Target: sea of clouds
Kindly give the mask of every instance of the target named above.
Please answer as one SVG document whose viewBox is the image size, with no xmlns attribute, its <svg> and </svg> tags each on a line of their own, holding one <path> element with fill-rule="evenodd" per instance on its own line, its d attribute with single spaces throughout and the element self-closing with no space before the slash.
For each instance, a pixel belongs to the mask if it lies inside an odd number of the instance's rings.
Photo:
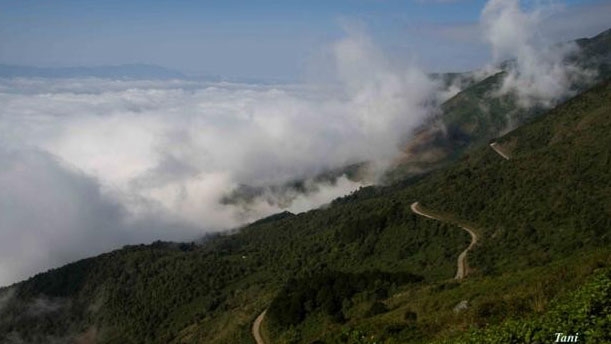
<svg viewBox="0 0 611 344">
<path fill-rule="evenodd" d="M 389 64 L 366 36 L 359 34 L 349 35 L 329 48 L 335 80 L 324 86 L 315 83 L 295 85 L 253 85 L 180 80 L 154 81 L 88 79 L 0 79 L 0 231 L 3 236 L 0 246 L 0 285 L 77 258 L 96 254 L 124 244 L 161 240 L 192 240 L 206 232 L 228 229 L 283 210 L 278 204 L 262 201 L 244 207 L 221 202 L 222 198 L 241 185 L 259 186 L 278 185 L 300 179 L 306 179 L 331 169 L 362 161 L 371 161 L 382 169 L 398 152 L 398 140 L 426 117 L 437 85 L 422 71 L 414 67 L 398 68 Z M 375 180 L 370 178 L 356 183 L 343 176 L 332 182 L 321 182 L 307 194 L 294 196 L 286 210 L 301 212 L 324 204 Z"/>
</svg>

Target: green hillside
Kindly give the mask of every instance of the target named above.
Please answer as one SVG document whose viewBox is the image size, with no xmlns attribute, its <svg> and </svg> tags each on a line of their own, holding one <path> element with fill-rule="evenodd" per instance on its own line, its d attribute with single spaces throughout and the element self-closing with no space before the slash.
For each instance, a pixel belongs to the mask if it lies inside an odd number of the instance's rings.
<svg viewBox="0 0 611 344">
<path fill-rule="evenodd" d="M 551 341 L 555 331 L 582 331 L 581 341 L 592 343 L 610 341 L 609 271 L 611 260 L 611 82 L 606 82 L 528 124 L 498 139 L 499 146 L 512 158 L 506 161 L 485 144 L 473 149 L 449 168 L 384 187 L 368 187 L 335 201 L 328 207 L 292 216 L 286 213 L 249 225 L 233 234 L 215 236 L 200 244 L 158 243 L 129 247 L 52 270 L 0 291 L 0 343 L 98 342 L 103 343 L 252 343 L 250 324 L 260 312 L 270 306 L 262 333 L 273 342 L 337 343 L 474 342 L 504 342 Z M 457 255 L 469 244 L 469 236 L 450 222 L 470 223 L 482 237 L 469 257 L 470 274 L 463 282 L 454 281 Z M 448 221 L 435 221 L 412 213 L 409 205 L 416 201 Z"/>
<path fill-rule="evenodd" d="M 464 83 L 467 87 L 441 105 L 441 111 L 437 118 L 420 128 L 415 137 L 405 148 L 407 155 L 396 167 L 388 173 L 387 180 L 394 181 L 412 175 L 444 166 L 458 158 L 467 150 L 487 142 L 491 139 L 511 129 L 515 128 L 544 113 L 547 110 L 541 107 L 521 108 L 512 94 L 499 96 L 494 92 L 500 88 L 508 67 L 511 63 L 507 62 L 500 72 L 474 83 Z M 575 64 L 581 68 L 596 73 L 591 83 L 570 85 L 575 94 L 581 92 L 595 84 L 611 78 L 611 29 L 590 38 L 586 38 L 574 41 L 579 48 L 578 53 L 568 56 L 566 62 Z M 450 78 L 457 77 L 450 74 Z"/>
<path fill-rule="evenodd" d="M 535 108 L 526 109 L 518 107 L 513 96 L 509 95 L 499 97 L 494 95 L 493 91 L 500 88 L 505 72 L 500 72 L 470 86 L 443 104 L 442 109 L 442 118 L 449 131 L 449 139 L 454 146 L 464 146 L 470 144 L 480 144 L 496 136 L 505 129 L 518 126 L 532 118 L 543 113 L 545 109 Z M 591 38 L 581 39 L 576 42 L 580 49 L 576 55 L 568 57 L 568 62 L 577 63 L 580 67 L 596 72 L 595 83 L 608 79 L 611 63 L 611 29 Z M 571 87 L 578 92 L 583 91 L 588 85 L 575 84 Z"/>
</svg>

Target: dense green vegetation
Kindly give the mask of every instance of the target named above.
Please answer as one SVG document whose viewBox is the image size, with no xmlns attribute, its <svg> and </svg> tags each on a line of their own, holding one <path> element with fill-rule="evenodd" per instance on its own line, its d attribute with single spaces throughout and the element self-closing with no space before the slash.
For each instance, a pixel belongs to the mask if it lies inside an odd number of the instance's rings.
<svg viewBox="0 0 611 344">
<path fill-rule="evenodd" d="M 319 272 L 299 279 L 289 279 L 274 299 L 269 308 L 267 315 L 270 323 L 282 330 L 301 323 L 308 315 L 322 310 L 328 316 L 337 322 L 343 322 L 347 319 L 346 308 L 350 307 L 352 297 L 358 293 L 367 293 L 366 298 L 376 300 L 386 299 L 389 295 L 389 289 L 397 287 L 395 286 L 421 281 L 422 277 L 407 273 L 383 273 L 379 271 L 371 271 L 354 274 L 331 271 Z M 375 307 L 379 308 L 382 303 L 374 303 L 374 313 L 378 313 Z"/>
<path fill-rule="evenodd" d="M 457 338 L 453 338 L 440 341 L 440 343 L 537 343 L 555 342 L 562 336 L 572 335 L 578 337 L 578 342 L 597 343 L 606 343 L 611 342 L 611 271 L 608 267 L 594 273 L 584 285 L 560 299 L 555 300 L 548 311 L 541 315 L 529 317 L 524 319 L 507 321 L 499 325 L 484 329 L 475 329 Z"/>
<path fill-rule="evenodd" d="M 232 234 L 211 236 L 201 243 L 158 243 L 128 247 L 44 273 L 0 291 L 0 342 L 19 343 L 65 342 L 91 335 L 101 343 L 251 343 L 250 324 L 263 309 L 269 308 L 269 316 L 264 322 L 264 332 L 276 342 L 371 343 L 442 342 L 547 342 L 555 332 L 581 331 L 584 342 L 594 343 L 608 340 L 611 310 L 608 302 L 611 259 L 611 86 L 609 80 L 496 141 L 512 158 L 506 161 L 484 144 L 469 149 L 457 162 L 447 168 L 382 187 L 368 187 L 334 201 L 327 207 L 299 214 L 282 213 L 251 224 Z M 482 236 L 468 259 L 473 273 L 461 283 L 454 281 L 457 255 L 469 244 L 469 235 L 450 223 L 457 220 L 470 222 Z M 449 220 L 444 223 L 415 215 L 408 208 L 415 200 Z"/>
<path fill-rule="evenodd" d="M 303 342 L 311 342 L 317 339 L 325 343 L 416 343 L 445 342 L 450 343 L 469 340 L 475 343 L 484 341 L 484 335 L 487 329 L 497 329 L 507 321 L 525 324 L 546 314 L 556 304 L 573 302 L 572 295 L 583 283 L 600 269 L 611 265 L 611 253 L 607 249 L 586 254 L 578 254 L 546 265 L 495 276 L 473 276 L 460 283 L 446 280 L 430 283 L 404 286 L 392 296 L 382 301 L 386 309 L 383 313 L 372 315 L 367 312 L 373 301 L 355 297 L 355 302 L 347 312 L 352 316 L 347 322 L 337 325 L 319 318 L 308 319 L 295 331 L 285 331 L 286 335 L 300 334 Z M 555 324 L 564 331 L 562 323 L 555 323 L 550 317 L 547 328 L 533 329 L 541 337 L 552 338 L 554 332 L 548 332 Z M 360 342 L 351 337 L 357 334 L 364 337 Z M 604 322 L 605 311 L 598 317 Z M 315 329 L 311 329 L 313 321 L 317 323 Z M 590 326 L 581 322 L 581 326 Z"/>
<path fill-rule="evenodd" d="M 509 267 L 526 266 L 545 263 L 581 248 L 611 243 L 611 212 L 608 201 L 611 196 L 608 186 L 611 179 L 611 143 L 608 101 L 610 90 L 606 84 L 570 101 L 527 126 L 522 127 L 498 140 L 510 153 L 512 160 L 500 159 L 491 149 L 474 151 L 461 163 L 454 168 L 437 173 L 425 187 L 432 191 L 422 198 L 422 203 L 440 211 L 447 211 L 477 224 L 488 231 L 485 239 L 474 253 L 474 264 L 487 273 L 502 271 Z M 443 198 L 431 193 L 443 184 Z"/>
<path fill-rule="evenodd" d="M 360 342 L 353 337 L 373 338 L 371 342 L 416 342 L 432 340 L 431 335 L 452 337 L 470 328 L 474 329 L 462 338 L 475 343 L 489 337 L 500 343 L 506 342 L 507 337 L 494 337 L 495 331 L 476 330 L 504 322 L 508 317 L 517 319 L 492 329 L 527 329 L 526 335 L 549 339 L 553 336 L 552 327 L 557 326 L 567 333 L 575 326 L 564 329 L 563 320 L 546 315 L 546 327 L 525 326 L 558 304 L 572 300 L 571 294 L 596 268 L 609 266 L 609 244 L 611 232 L 611 168 L 609 164 L 611 121 L 611 84 L 605 83 L 572 100 L 538 120 L 497 140 L 512 157 L 509 161 L 503 159 L 486 146 L 473 150 L 452 168 L 437 172 L 392 196 L 405 200 L 414 195 L 422 195 L 418 200 L 450 221 L 457 219 L 474 224 L 484 236 L 469 259 L 476 273 L 460 286 L 436 282 L 427 286 L 409 288 L 404 292 L 419 300 L 397 304 L 393 297 L 386 302 L 388 313 L 372 319 L 363 314 L 355 317 L 343 327 L 338 327 L 324 338 L 324 342 Z M 590 328 L 590 338 L 604 336 L 610 309 L 604 308 L 595 316 L 601 324 L 594 326 L 581 322 L 578 326 Z M 468 300 L 471 308 L 459 317 L 451 309 L 463 300 Z M 353 194 L 348 200 L 355 201 L 375 197 L 376 192 Z M 307 320 L 301 327 L 301 338 L 315 331 Z M 404 319 L 407 313 L 417 313 L 416 325 Z M 329 322 L 317 320 L 323 326 L 329 334 Z M 592 255 L 586 252 L 596 252 L 598 246 L 604 251 Z M 575 307 L 575 313 L 584 311 Z"/>
<path fill-rule="evenodd" d="M 376 269 L 398 272 L 416 270 L 431 280 L 453 275 L 455 257 L 469 240 L 464 234 L 440 223 L 430 222 L 424 223 L 408 211 L 408 204 L 387 199 L 372 188 L 375 198 L 356 202 L 339 199 L 333 207 L 292 216 L 287 214 L 258 222 L 233 235 L 215 237 L 202 245 L 158 243 L 148 246 L 134 246 L 70 265 L 30 279 L 17 288 L 17 297 L 11 301 L 0 319 L 0 333 L 17 333 L 23 340 L 41 341 L 38 335 L 58 332 L 67 335 L 84 332 L 95 324 L 102 342 L 153 342 L 164 343 L 191 338 L 198 342 L 218 340 L 230 343 L 248 338 L 248 326 L 256 311 L 267 305 L 275 292 L 291 277 L 302 276 L 324 269 L 359 272 Z M 70 300 L 64 307 L 41 315 L 47 318 L 48 327 L 30 332 L 32 322 L 39 322 L 39 317 L 29 317 L 27 309 L 41 299 Z"/>
</svg>

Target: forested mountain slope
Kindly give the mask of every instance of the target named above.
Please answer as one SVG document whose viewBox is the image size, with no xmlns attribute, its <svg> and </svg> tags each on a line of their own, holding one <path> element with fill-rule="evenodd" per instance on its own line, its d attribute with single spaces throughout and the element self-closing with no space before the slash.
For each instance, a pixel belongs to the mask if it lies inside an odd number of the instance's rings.
<svg viewBox="0 0 611 344">
<path fill-rule="evenodd" d="M 480 239 L 470 255 L 471 276 L 461 284 L 430 279 L 418 286 L 407 286 L 393 297 L 378 299 L 357 294 L 341 301 L 340 326 L 315 313 L 293 328 L 269 317 L 270 331 L 283 341 L 289 342 L 296 337 L 306 342 L 322 336 L 325 342 L 352 342 L 352 336 L 374 339 L 361 342 L 425 342 L 441 340 L 478 343 L 487 342 L 540 342 L 553 341 L 555 331 L 582 331 L 581 341 L 596 343 L 609 341 L 611 307 L 609 303 L 611 262 L 611 117 L 611 84 L 606 82 L 558 107 L 535 121 L 498 139 L 498 145 L 511 156 L 508 161 L 485 145 L 471 151 L 457 163 L 396 192 L 387 191 L 387 197 L 399 200 L 416 200 L 450 222 L 467 223 L 478 230 Z M 284 301 L 282 310 L 271 309 L 267 314 L 282 313 L 284 320 L 300 309 L 308 309 L 307 289 L 288 283 L 281 295 L 296 295 L 295 303 Z M 357 192 L 350 201 L 364 200 L 367 196 Z M 461 231 L 455 226 L 450 226 L 448 236 Z M 430 225 L 437 221 L 425 219 L 420 223 Z M 340 317 L 335 313 L 326 311 L 331 319 Z"/>
<path fill-rule="evenodd" d="M 516 96 L 511 93 L 501 95 L 497 94 L 511 65 L 511 61 L 507 61 L 499 72 L 475 83 L 466 83 L 467 87 L 442 104 L 440 114 L 421 127 L 413 138 L 404 148 L 405 154 L 399 161 L 397 167 L 390 171 L 387 179 L 394 180 L 446 165 L 460 156 L 465 150 L 481 144 L 509 130 L 513 129 L 546 112 L 546 108 L 536 104 L 527 108 L 519 106 Z M 575 82 L 569 87 L 576 95 L 595 84 L 611 77 L 611 28 L 591 38 L 578 39 L 574 42 L 579 48 L 578 52 L 567 56 L 565 61 L 591 73 L 593 77 L 589 82 Z"/>
</svg>

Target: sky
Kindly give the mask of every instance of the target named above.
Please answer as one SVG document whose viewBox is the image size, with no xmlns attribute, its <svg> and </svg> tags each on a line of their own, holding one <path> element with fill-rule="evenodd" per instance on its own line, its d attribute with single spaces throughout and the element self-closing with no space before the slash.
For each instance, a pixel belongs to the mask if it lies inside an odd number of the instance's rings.
<svg viewBox="0 0 611 344">
<path fill-rule="evenodd" d="M 461 84 L 446 85 L 431 77 L 430 71 L 479 69 L 473 76 L 481 78 L 496 72 L 498 63 L 510 57 L 515 60 L 495 94 L 515 93 L 520 106 L 550 106 L 571 95 L 571 85 L 592 78 L 593 72 L 565 62 L 565 57 L 576 52 L 576 44 L 555 44 L 609 29 L 611 2 L 521 2 L 517 0 L 462 1 L 458 0 L 379 1 L 371 0 L 331 1 L 220 2 L 184 1 L 0 1 L 0 63 L 54 67 L 109 65 L 136 63 L 156 64 L 190 74 L 291 81 L 287 82 L 231 82 L 194 78 L 162 80 L 91 78 L 0 78 L 0 287 L 63 264 L 131 244 L 148 243 L 156 240 L 193 241 L 210 232 L 231 230 L 262 217 L 286 210 L 296 213 L 323 206 L 334 199 L 378 181 L 379 176 L 396 159 L 413 131 L 440 111 L 439 105 L 460 90 Z M 371 162 L 371 168 L 361 181 L 341 176 L 332 182 L 316 180 L 315 175 L 363 161 Z M 245 186 L 258 187 L 262 193 L 248 201 L 229 203 L 224 201 Z M 297 180 L 304 181 L 305 192 L 274 188 Z"/>
<path fill-rule="evenodd" d="M 376 44 L 394 59 L 415 61 L 428 71 L 456 71 L 476 68 L 489 58 L 489 51 L 482 41 L 478 23 L 485 0 L 424 0 L 244 1 L 162 1 L 158 0 L 136 1 L 65 1 L 1 0 L 0 5 L 0 63 L 42 66 L 82 66 L 136 63 L 156 64 L 194 75 L 217 75 L 231 77 L 301 80 L 311 77 L 311 68 L 325 47 L 344 35 L 346 26 L 360 26 L 371 35 Z M 521 2 L 525 8 L 543 5 L 556 7 L 556 12 L 548 21 L 545 32 L 554 40 L 566 40 L 593 35 L 607 27 L 611 11 L 608 1 L 584 0 L 540 0 Z"/>
</svg>

